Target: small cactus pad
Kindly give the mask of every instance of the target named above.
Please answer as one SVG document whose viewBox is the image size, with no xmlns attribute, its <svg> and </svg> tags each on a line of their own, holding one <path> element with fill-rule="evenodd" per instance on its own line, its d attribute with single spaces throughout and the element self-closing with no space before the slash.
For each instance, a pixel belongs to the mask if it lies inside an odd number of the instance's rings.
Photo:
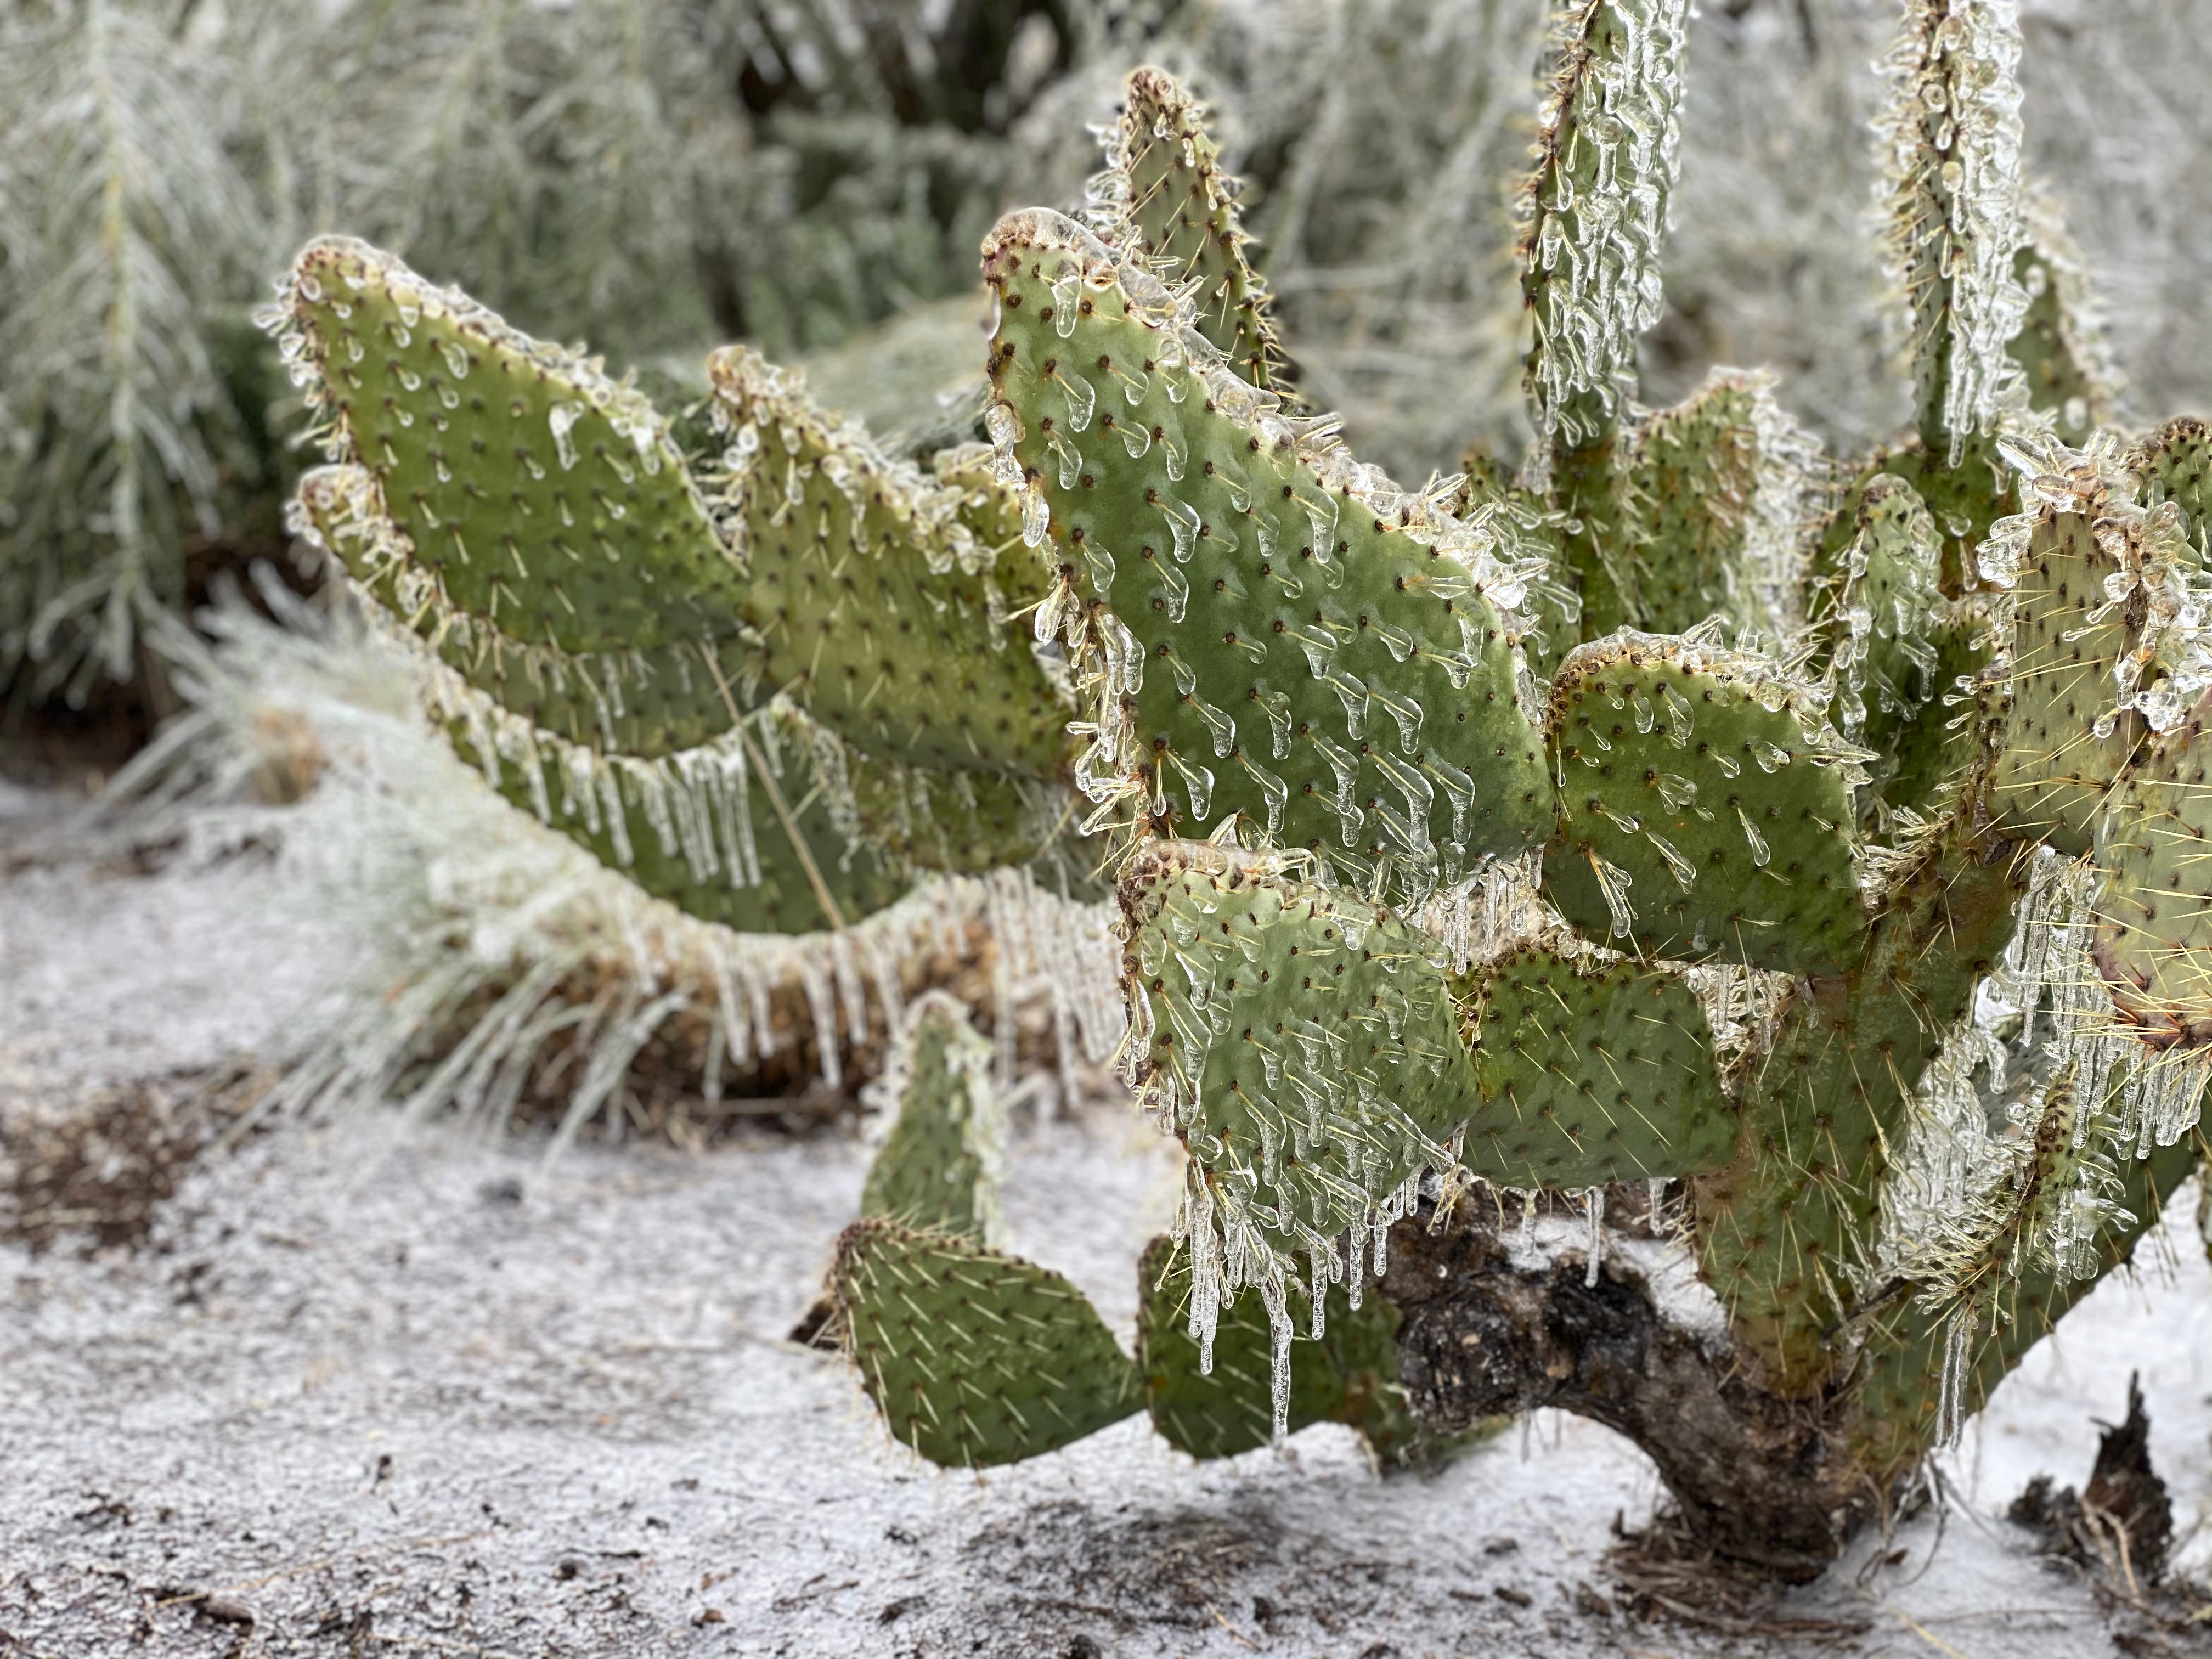
<svg viewBox="0 0 2212 1659">
<path fill-rule="evenodd" d="M 1765 377 L 1718 370 L 1684 404 L 1651 415 L 1637 434 L 1634 457 L 1627 470 L 1623 532 L 1629 545 L 1634 601 L 1641 629 L 1659 634 L 1682 633 L 1716 613 L 1726 618 L 1731 631 L 1747 627 L 1777 633 L 1768 589 L 1778 590 L 1786 573 L 1770 568 L 1772 548 L 1796 526 L 1766 526 L 1759 521 L 1763 471 L 1772 471 L 1777 458 L 1762 454 L 1763 440 L 1778 438 L 1780 421 Z"/>
<path fill-rule="evenodd" d="M 1705 1013 L 1680 975 L 1626 962 L 1570 957 L 1530 944 L 1490 964 L 1462 988 L 1468 1035 L 1484 1104 L 1468 1127 L 1462 1162 L 1499 1187 L 1571 1189 L 1630 1179 L 1699 1174 L 1724 1165 L 1735 1153 L 1739 1115 L 1723 1091 Z"/>
<path fill-rule="evenodd" d="M 1932 455 L 1915 440 L 1878 451 L 1860 467 L 1836 501 L 1835 508 L 1824 525 L 1813 558 L 1814 581 L 1832 593 L 1841 588 L 1841 570 L 1861 528 L 1859 513 L 1862 496 L 1878 477 L 1901 478 L 1922 498 L 1942 538 L 1941 586 L 1952 597 L 1971 586 L 1977 550 L 2001 517 L 2014 509 L 2016 496 L 2012 474 L 1990 441 L 1976 437 L 1966 440 L 1960 463 L 1953 467 L 1943 455 Z M 1818 615 L 1821 605 L 1817 599 L 1810 608 Z"/>
<path fill-rule="evenodd" d="M 1850 1455 L 1877 1485 L 1885 1486 L 1916 1468 L 1941 1431 L 1946 1382 L 1957 1391 L 1954 1408 L 1961 1418 L 1978 1412 L 2005 1376 L 2107 1273 L 2126 1262 L 2197 1164 L 2197 1147 L 2186 1139 L 2146 1158 L 2124 1161 L 2117 1202 L 2123 1215 L 2115 1224 L 2101 1230 L 2089 1245 L 2098 1258 L 2086 1278 L 2061 1277 L 2032 1267 L 2003 1291 L 1999 1319 L 1984 1316 L 1969 1334 L 1963 1373 L 1947 1377 L 1956 1320 L 1975 1316 L 1972 1309 L 1929 1310 L 1917 1299 L 1898 1303 L 1868 1324 L 1853 1382 L 1859 1407 Z"/>
<path fill-rule="evenodd" d="M 1689 0 L 1580 0 L 1559 9 L 1556 69 L 1539 115 L 1534 167 L 1522 190 L 1522 285 L 1534 332 L 1526 365 L 1527 386 L 1536 429 L 1574 448 L 1588 444 L 1612 423 L 1634 378 L 1638 336 L 1656 319 L 1661 307 L 1660 255 L 1676 172 L 1682 59 L 1689 23 Z"/>
<path fill-rule="evenodd" d="M 741 639 L 669 642 L 649 649 L 573 653 L 517 640 L 479 617 L 454 608 L 408 556 L 404 540 L 392 534 L 367 470 L 349 465 L 317 467 L 302 477 L 297 492 L 300 526 L 310 540 L 336 559 L 361 592 L 430 647 L 446 665 L 521 719 L 580 746 L 647 759 L 702 745 L 728 732 L 733 723 L 731 703 L 742 709 L 753 681 L 750 649 Z"/>
<path fill-rule="evenodd" d="M 477 614 L 514 639 L 573 652 L 648 649 L 666 642 L 721 639 L 739 630 L 744 582 L 737 562 L 721 544 L 662 418 L 634 387 L 608 380 L 594 360 L 532 340 L 458 291 L 429 284 L 394 258 L 355 240 L 327 238 L 310 244 L 296 260 L 276 313 L 282 346 L 327 423 L 331 459 L 359 464 L 372 474 L 387 517 L 454 609 Z"/>
<path fill-rule="evenodd" d="M 816 718 L 863 750 L 933 769 L 1007 771 L 1039 778 L 1056 777 L 1064 764 L 1069 713 L 1033 652 L 1027 631 L 1007 626 L 1008 592 L 1035 586 L 1036 556 L 1023 547 L 979 540 L 962 515 L 963 494 L 883 453 L 856 424 L 830 420 L 805 398 L 801 380 L 739 345 L 716 352 L 708 364 L 729 440 L 719 493 L 741 532 L 751 573 L 745 614 L 761 637 L 765 684 L 800 701 Z"/>
<path fill-rule="evenodd" d="M 1885 890 L 1886 907 L 1865 945 L 1865 957 L 1842 982 L 1802 982 L 1781 1009 L 1766 1061 L 1744 1084 L 1745 1127 L 1735 1161 L 1694 1183 L 1700 1271 L 1726 1306 L 1739 1345 L 1760 1363 L 1767 1385 L 1787 1394 L 1818 1387 L 1833 1365 L 1832 1328 L 1854 1301 L 1853 1276 L 1872 1245 L 1885 1176 L 1903 1138 L 1922 1076 L 2013 931 L 2014 902 L 2022 887 L 2014 860 L 1984 864 L 1985 836 L 1954 821 L 1941 839 L 1919 846 Z"/>
<path fill-rule="evenodd" d="M 1279 380 L 1282 355 L 1272 325 L 1264 282 L 1249 261 L 1236 198 L 1241 186 L 1222 171 L 1217 148 L 1203 126 L 1204 110 L 1172 75 L 1146 66 L 1128 76 L 1122 117 L 1106 136 L 1106 171 L 1092 182 L 1093 213 L 1106 240 L 1161 263 L 1158 268 L 1173 287 L 1194 281 L 1195 325 L 1253 386 L 1266 386 Z"/>
<path fill-rule="evenodd" d="M 991 364 L 1001 465 L 1032 492 L 1031 530 L 1066 574 L 1066 626 L 1086 644 L 1088 688 L 1100 737 L 1078 772 L 1097 799 L 1146 795 L 1155 830 L 1194 837 L 1232 813 L 1273 844 L 1308 848 L 1354 872 L 1389 861 L 1423 891 L 1486 854 L 1517 852 L 1540 837 L 1553 814 L 1539 741 L 1517 696 L 1514 630 L 1489 597 L 1491 538 L 1379 483 L 1328 439 L 1326 424 L 1288 422 L 1216 357 L 1163 286 L 1068 220 L 1041 210 L 1004 219 L 987 243 L 986 275 L 1000 307 Z"/>
<path fill-rule="evenodd" d="M 1970 595 L 1966 599 L 1943 602 L 1929 622 L 1926 640 L 1936 658 L 1932 699 L 1888 721 L 1870 712 L 1866 740 L 1880 751 L 1878 761 L 1868 763 L 1877 781 L 1881 801 L 1927 816 L 1937 810 L 1941 793 L 1972 778 L 1982 756 L 1983 734 L 1972 689 L 1991 665 L 1992 645 L 1985 595 Z M 1871 809 L 1876 796 L 1867 794 L 1862 809 Z M 1863 824 L 1872 816 L 1870 810 L 1862 810 Z"/>
<path fill-rule="evenodd" d="M 1846 736 L 1881 751 L 1942 690 L 1938 648 L 1934 637 L 1948 611 L 1940 586 L 1942 545 L 1932 516 L 1909 483 L 1885 473 L 1868 481 L 1857 493 L 1857 534 L 1845 551 L 1834 650 L 1841 725 Z"/>
<path fill-rule="evenodd" d="M 990 1043 L 973 1030 L 961 1005 L 941 993 L 930 993 L 907 1010 L 906 1025 L 883 1079 L 896 1115 L 871 1165 L 863 1189 L 860 1211 L 922 1231 L 991 1243 L 998 1229 L 997 1188 L 1003 1175 L 1003 1109 L 991 1079 L 994 1055 Z"/>
<path fill-rule="evenodd" d="M 2022 374 L 2032 407 L 2050 414 L 2061 441 L 2076 447 L 2112 418 L 2115 377 L 2108 349 L 2091 312 L 2087 263 L 2066 233 L 2056 204 L 2031 193 L 2023 204 L 2027 236 L 2014 257 L 2013 275 L 2028 298 L 2025 316 L 2006 349 Z"/>
<path fill-rule="evenodd" d="M 1149 850 L 1123 877 L 1120 893 L 1130 944 L 1123 962 L 1136 1034 L 1148 1071 L 1146 1097 L 1183 1141 L 1231 1215 L 1258 1227 L 1277 1250 L 1322 1248 L 1349 1225 L 1362 1224 L 1424 1169 L 1449 1165 L 1443 1141 L 1475 1103 L 1474 1072 L 1459 1036 L 1435 943 L 1381 908 L 1344 891 L 1297 885 L 1272 860 L 1186 844 Z"/>
<path fill-rule="evenodd" d="M 2170 421 L 2148 438 L 2130 459 L 2130 467 L 2142 478 L 2145 504 L 2154 506 L 2167 500 L 2175 503 L 2186 516 L 2188 536 L 2201 562 L 2212 558 L 2212 526 L 2208 526 L 2208 514 L 2212 514 L 2212 432 L 2203 419 L 2187 416 Z"/>
<path fill-rule="evenodd" d="M 1550 729 L 1562 780 L 1560 833 L 1546 858 L 1547 895 L 1565 915 L 1597 937 L 1632 938 L 1639 948 L 1666 957 L 1725 959 L 1791 974 L 1834 974 L 1859 954 L 1866 922 L 1854 868 L 1853 789 L 1859 751 L 1843 743 L 1822 719 L 1823 692 L 1791 678 L 1764 657 L 1700 647 L 1680 638 L 1623 633 L 1579 648 L 1563 663 L 1551 690 Z"/>
<path fill-rule="evenodd" d="M 962 1238 L 937 1236 L 872 1218 L 850 1225 L 840 1237 L 829 1281 L 862 1383 L 893 1437 L 932 1462 L 948 1468 L 983 1468 L 1040 1456 L 1142 1410 L 1145 1397 L 1135 1370 L 1081 1291 L 1060 1274 Z"/>
<path fill-rule="evenodd" d="M 2045 507 L 2037 515 L 2020 562 L 2014 593 L 2011 659 L 2006 678 L 1986 688 L 1984 698 L 1996 724 L 1996 752 L 1989 787 L 1990 808 L 2000 824 L 2042 839 L 2069 855 L 2087 851 L 2095 817 L 2141 738 L 2142 722 L 2133 714 L 2121 714 L 2106 737 L 2095 731 L 2099 718 L 2116 710 L 2115 665 L 2136 644 L 2127 609 L 2108 604 L 2107 580 L 2135 578 L 2135 550 L 2124 534 L 2110 534 L 2089 513 Z"/>
<path fill-rule="evenodd" d="M 2207 780 L 2203 714 L 2201 710 L 2143 749 L 2098 824 L 2094 855 L 2104 877 L 2093 955 L 2113 996 L 2116 1012 L 2156 1046 L 2212 1042 L 2212 861 L 2206 837 L 2212 830 L 2212 783 Z"/>
<path fill-rule="evenodd" d="M 1259 1297 L 1243 1297 L 1220 1310 L 1212 1341 L 1211 1373 L 1201 1373 L 1200 1345 L 1188 1333 L 1191 1277 L 1188 1258 L 1170 1238 L 1153 1238 L 1139 1262 L 1138 1367 L 1154 1426 L 1172 1446 L 1200 1460 L 1232 1456 L 1270 1443 L 1273 1329 Z M 1344 1282 L 1330 1283 L 1325 1294 L 1322 1334 L 1313 1340 L 1310 1294 L 1293 1279 L 1285 1290 L 1289 1314 L 1300 1335 L 1290 1347 L 1290 1395 L 1285 1429 L 1291 1433 L 1316 1422 L 1337 1421 L 1357 1428 L 1379 1461 L 1386 1464 L 1406 1462 L 1419 1454 L 1424 1438 L 1399 1384 L 1396 1333 L 1401 1316 L 1370 1285 L 1356 1310 Z"/>
</svg>

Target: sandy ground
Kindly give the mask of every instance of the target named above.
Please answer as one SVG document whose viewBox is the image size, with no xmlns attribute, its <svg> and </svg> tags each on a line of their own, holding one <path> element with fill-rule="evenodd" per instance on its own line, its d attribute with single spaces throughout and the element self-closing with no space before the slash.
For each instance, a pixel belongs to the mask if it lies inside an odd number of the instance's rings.
<svg viewBox="0 0 2212 1659">
<path fill-rule="evenodd" d="M 865 1159 L 851 1139 L 757 1142 L 704 1154 L 586 1145 L 548 1167 L 537 1144 L 412 1131 L 368 1105 L 319 1125 L 288 1124 L 183 1168 L 137 1243 L 0 1243 L 0 1653 L 82 1659 L 113 1655 L 607 1655 L 1437 1656 L 1907 1654 L 2047 1659 L 2126 1650 L 2140 1626 L 2108 1622 L 2072 1571 L 2037 1560 L 2029 1535 L 1994 1517 L 2033 1472 L 2085 1480 L 2100 1417 L 2120 1414 L 2130 1366 L 2142 1370 L 2157 1459 L 2188 1529 L 2212 1486 L 2212 1273 L 2185 1217 L 2142 1278 L 2103 1286 L 2011 1382 L 1951 1462 L 1955 1502 L 1857 1550 L 1827 1581 L 1778 1608 L 1796 1633 L 1722 1635 L 1619 1612 L 1606 1560 L 1614 1528 L 1650 1516 L 1657 1484 L 1638 1452 L 1591 1425 L 1546 1413 L 1431 1474 L 1379 1479 L 1346 1431 L 1318 1427 L 1274 1452 L 1198 1467 L 1130 1421 L 1060 1454 L 981 1478 L 933 1472 L 886 1442 L 840 1361 L 782 1340 L 814 1292 L 831 1238 L 853 1212 Z M 0 1134 L 101 1097 L 100 1085 L 204 1066 L 252 1050 L 328 983 L 349 945 L 244 864 L 191 877 L 43 863 L 0 875 Z M 1075 1277 L 1125 1333 L 1134 1310 L 1133 1254 L 1170 1207 L 1172 1164 L 1134 1115 L 1097 1109 L 1018 1133 L 1007 1210 L 1019 1248 Z M 0 795 L 0 820 L 43 803 Z"/>
</svg>

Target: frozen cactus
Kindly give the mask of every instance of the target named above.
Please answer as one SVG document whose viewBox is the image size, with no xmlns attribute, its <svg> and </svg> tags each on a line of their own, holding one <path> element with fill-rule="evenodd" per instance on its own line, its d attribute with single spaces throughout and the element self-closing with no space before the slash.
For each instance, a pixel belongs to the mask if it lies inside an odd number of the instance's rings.
<svg viewBox="0 0 2212 1659">
<path fill-rule="evenodd" d="M 1768 375 L 1723 370 L 1675 409 L 1638 405 L 1637 337 L 1657 316 L 1688 8 L 1676 0 L 1577 0 L 1559 6 L 1522 245 L 1532 455 L 1404 489 L 1298 401 L 1219 149 L 1188 90 L 1157 69 L 1135 74 L 1085 216 L 1020 210 L 986 239 L 988 440 L 917 465 L 886 455 L 744 349 L 713 359 L 723 456 L 699 486 L 638 394 L 351 244 L 318 244 L 287 285 L 285 338 L 325 410 L 334 464 L 302 490 L 302 520 L 431 667 L 454 738 L 499 785 L 687 907 L 735 916 L 706 886 L 811 896 L 749 910 L 781 927 L 842 926 L 922 866 L 975 870 L 1060 850 L 1118 882 L 1127 1080 L 1187 1159 L 1175 1237 L 1146 1253 L 1134 1363 L 1068 1281 L 991 1245 L 996 1122 L 982 1041 L 940 1009 L 919 1012 L 895 1070 L 899 1109 L 830 1275 L 840 1329 L 890 1431 L 929 1460 L 964 1467 L 1039 1455 L 1139 1411 L 1193 1455 L 1228 1455 L 1324 1419 L 1354 1424 L 1387 1461 L 1543 1398 L 1638 1436 L 1716 1549 L 1802 1574 L 1876 1515 L 2075 1296 L 2119 1263 L 2191 1165 L 2212 1039 L 2212 891 L 2201 874 L 2212 455 L 2201 420 L 2118 433 L 2080 263 L 2019 184 L 2018 17 L 2008 0 L 1911 0 L 1905 8 L 1881 142 L 1890 262 L 1914 395 L 1911 428 L 1837 464 L 1790 422 Z M 1621 1215 L 1692 1260 L 1726 1318 L 1678 1370 L 1618 1368 L 1579 1394 L 1561 1331 L 1650 1336 L 1662 1311 L 1604 1241 Z M 1576 1217 L 1572 1268 L 1531 1267 L 1538 1214 Z"/>
</svg>

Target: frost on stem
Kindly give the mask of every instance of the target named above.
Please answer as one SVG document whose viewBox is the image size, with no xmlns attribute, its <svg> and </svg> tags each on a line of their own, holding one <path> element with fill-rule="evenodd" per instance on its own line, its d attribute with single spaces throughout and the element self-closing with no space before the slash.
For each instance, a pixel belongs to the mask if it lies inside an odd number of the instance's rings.
<svg viewBox="0 0 2212 1659">
<path fill-rule="evenodd" d="M 2018 0 L 1904 0 L 1902 34 L 1884 64 L 1890 97 L 1879 122 L 1887 273 L 1904 299 L 1920 431 L 1930 451 L 1946 448 L 1955 466 L 1969 435 L 1994 432 L 2000 410 L 2023 396 L 2020 369 L 2007 350 L 2027 312 L 2028 298 L 2014 271 L 2023 240 Z"/>
<path fill-rule="evenodd" d="M 1522 288 L 1534 331 L 1525 371 L 1527 389 L 1539 428 L 1573 447 L 1594 439 L 1615 419 L 1634 388 L 1638 337 L 1658 319 L 1662 302 L 1660 256 L 1677 168 L 1688 0 L 1574 0 L 1562 10 L 1555 36 L 1559 64 L 1539 111 L 1534 170 L 1522 194 Z"/>
</svg>

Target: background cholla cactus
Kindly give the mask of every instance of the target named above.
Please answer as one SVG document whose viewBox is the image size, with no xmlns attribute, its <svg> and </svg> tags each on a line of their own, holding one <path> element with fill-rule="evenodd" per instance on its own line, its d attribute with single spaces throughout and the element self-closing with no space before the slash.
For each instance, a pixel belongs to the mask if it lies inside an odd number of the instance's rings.
<svg viewBox="0 0 2212 1659">
<path fill-rule="evenodd" d="M 699 471 L 646 396 L 357 241 L 312 243 L 269 316 L 332 459 L 301 483 L 298 523 L 421 677 L 453 743 L 512 803 L 712 929 L 818 933 L 834 954 L 920 873 L 1015 870 L 1071 903 L 1115 880 L 1128 1079 L 1189 1154 L 1177 1239 L 1149 1253 L 1133 1364 L 1066 1281 L 988 1246 L 987 1080 L 954 1011 L 932 1002 L 906 1033 L 887 1164 L 830 1274 L 835 1319 L 894 1430 L 939 1462 L 995 1463 L 1048 1449 L 1145 1407 L 1175 1444 L 1216 1455 L 1322 1416 L 1352 1422 L 1389 1457 L 1540 1402 L 1589 1412 L 1637 1438 L 1710 1545 L 1790 1576 L 1817 1571 L 2090 1282 L 2118 1263 L 2192 1164 L 2211 1012 L 2196 861 L 2206 435 L 2200 422 L 2066 441 L 2106 396 L 2063 245 L 2028 241 L 2020 195 L 2016 15 L 2002 0 L 1911 0 L 1894 52 L 1886 240 L 1908 320 L 1914 429 L 1836 466 L 1758 374 L 1717 373 L 1674 409 L 1644 409 L 1635 371 L 1674 172 L 1688 8 L 1674 0 L 1582 0 L 1560 9 L 1521 246 L 1530 454 L 1401 489 L 1301 398 L 1203 113 L 1164 72 L 1134 75 L 1084 217 L 1025 209 L 990 231 L 988 439 L 913 459 L 809 406 L 800 383 L 739 349 L 709 362 L 714 456 Z M 1606 1251 L 1612 1224 L 1680 1239 L 1727 1316 L 1724 1341 L 1672 1320 L 1642 1265 Z M 1523 1212 L 1571 1199 L 1589 1229 L 1572 1271 L 1528 1267 L 1500 1232 L 1508 1191 Z"/>
</svg>

